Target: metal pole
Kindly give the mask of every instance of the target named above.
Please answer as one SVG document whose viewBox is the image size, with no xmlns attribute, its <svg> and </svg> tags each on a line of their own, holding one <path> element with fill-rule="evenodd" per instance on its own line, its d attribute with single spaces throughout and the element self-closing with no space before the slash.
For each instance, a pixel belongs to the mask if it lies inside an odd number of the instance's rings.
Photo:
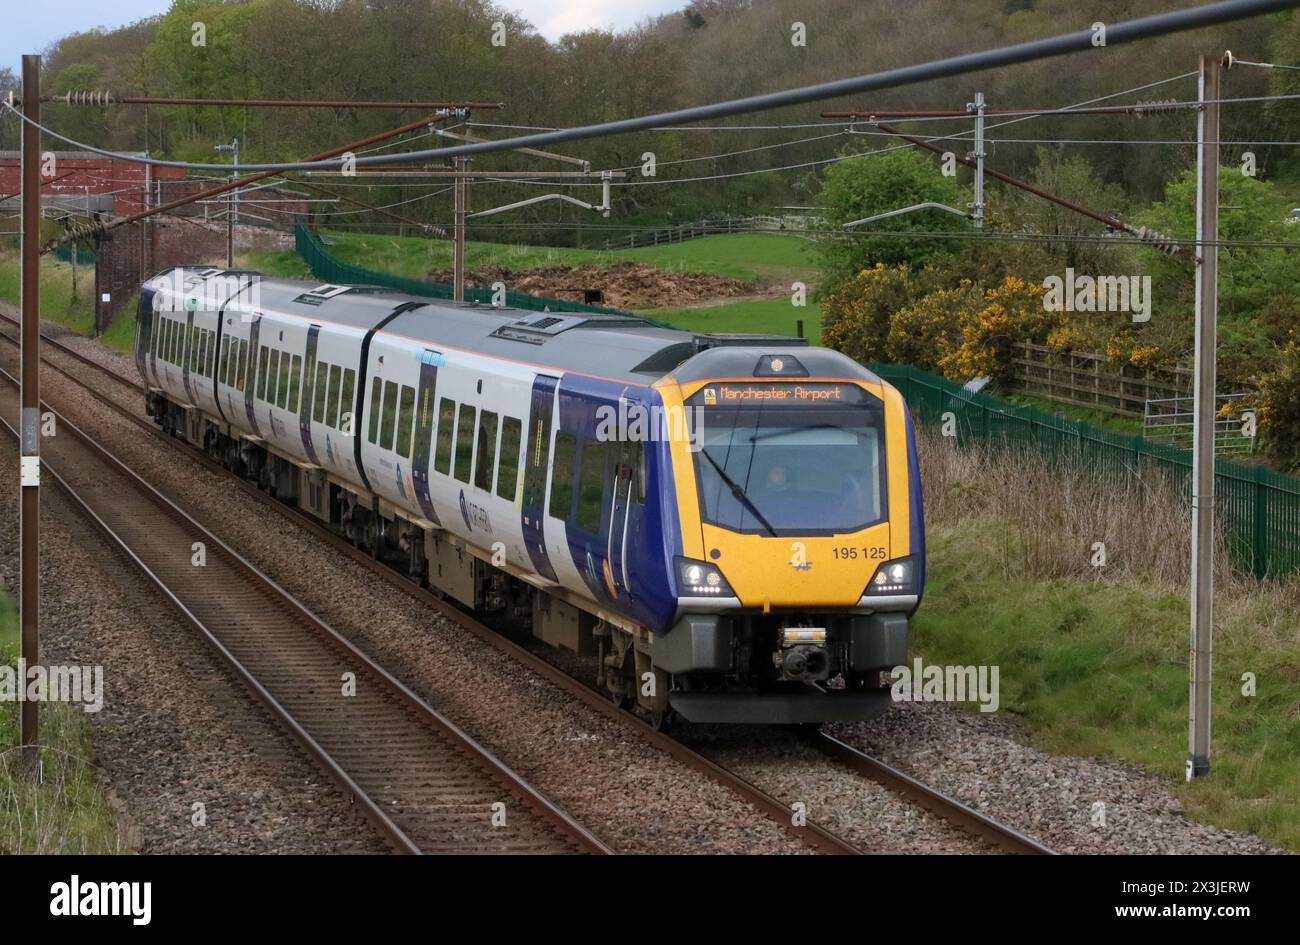
<svg viewBox="0 0 1300 945">
<path fill-rule="evenodd" d="M 982 228 L 984 223 L 984 193 L 985 131 L 985 94 L 977 91 L 972 108 L 976 112 L 975 131 L 975 150 L 976 170 L 974 184 L 973 222 L 976 228 Z"/>
<path fill-rule="evenodd" d="M 467 192 L 468 183 L 464 175 L 467 163 L 467 158 L 455 158 L 455 167 L 458 173 L 454 185 L 454 248 L 453 271 L 453 297 L 456 302 L 464 301 L 466 220 L 467 212 Z"/>
<path fill-rule="evenodd" d="M 228 254 L 228 268 L 233 268 L 234 242 L 234 228 L 238 225 L 239 215 L 240 188 L 236 187 L 232 194 L 232 226 L 229 239 Z M 240 143 L 238 138 L 233 138 L 233 180 L 238 183 L 239 179 L 238 167 L 240 148 Z"/>
<path fill-rule="evenodd" d="M 1203 103 L 1198 121 L 1197 253 L 1201 259 L 1196 272 L 1196 297 L 1191 605 L 1190 661 L 1192 672 L 1190 683 L 1188 780 L 1206 775 L 1210 772 L 1215 484 L 1216 342 L 1218 249 L 1216 244 L 1218 228 L 1219 105 Z M 1220 86 L 1220 59 L 1205 55 L 1200 62 L 1200 101 L 1218 101 Z"/>
<path fill-rule="evenodd" d="M 21 143 L 21 356 L 20 589 L 21 665 L 25 668 L 39 664 L 39 492 L 40 470 L 39 447 L 39 284 L 41 208 L 40 185 L 40 142 L 37 127 L 24 122 Z M 38 702 L 25 700 L 20 703 L 20 740 L 22 760 L 29 771 L 39 771 Z M 35 123 L 40 122 L 40 56 L 23 55 L 23 113 Z M 18 686 L 26 688 L 26 672 L 19 672 Z"/>
</svg>

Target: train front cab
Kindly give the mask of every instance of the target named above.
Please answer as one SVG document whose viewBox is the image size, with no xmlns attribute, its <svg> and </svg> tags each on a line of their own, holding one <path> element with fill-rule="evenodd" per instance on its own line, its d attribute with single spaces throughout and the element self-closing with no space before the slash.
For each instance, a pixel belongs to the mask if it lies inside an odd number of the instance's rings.
<svg viewBox="0 0 1300 945">
<path fill-rule="evenodd" d="M 693 434 L 670 441 L 681 549 L 671 565 L 679 607 L 673 628 L 653 640 L 654 664 L 674 677 L 670 704 L 690 721 L 799 723 L 870 718 L 888 706 L 890 669 L 905 662 L 909 617 L 918 605 L 925 573 L 920 491 L 910 419 L 900 393 L 841 354 L 821 349 L 778 351 L 722 347 L 696 357 L 659 389 L 667 409 L 685 408 Z"/>
</svg>

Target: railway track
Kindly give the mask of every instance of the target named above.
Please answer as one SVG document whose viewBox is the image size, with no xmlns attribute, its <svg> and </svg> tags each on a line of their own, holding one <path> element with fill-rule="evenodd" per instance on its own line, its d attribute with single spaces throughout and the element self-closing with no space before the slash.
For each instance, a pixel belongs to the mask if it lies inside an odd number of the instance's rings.
<svg viewBox="0 0 1300 945">
<path fill-rule="evenodd" d="M 492 852 L 610 852 L 605 845 L 320 619 L 67 419 L 54 412 L 58 435 L 42 443 L 43 470 L 130 560 L 204 638 L 254 694 L 356 802 L 394 848 L 405 853 Z M 0 371 L 0 418 L 15 441 L 18 435 L 10 420 L 18 413 L 17 380 Z"/>
<path fill-rule="evenodd" d="M 795 823 L 788 805 L 666 734 L 651 727 L 634 714 L 620 708 L 585 683 L 509 639 L 401 575 L 311 519 L 267 495 L 250 482 L 232 477 L 237 487 L 307 530 L 359 565 L 380 576 L 403 593 L 438 612 L 603 715 L 631 728 L 639 737 L 729 789 L 821 853 L 854 854 L 865 852 L 811 821 Z M 865 777 L 941 818 L 963 831 L 980 837 L 1006 853 L 1040 855 L 1054 853 L 1044 845 L 904 773 L 824 733 L 814 731 L 807 736 L 809 744 L 858 776 Z M 214 470 L 226 470 L 200 450 L 165 435 L 150 420 L 47 358 L 47 365 L 168 446 Z M 144 387 L 53 338 L 42 336 L 46 345 L 142 399 Z M 16 344 L 12 337 L 0 331 L 0 338 Z"/>
</svg>

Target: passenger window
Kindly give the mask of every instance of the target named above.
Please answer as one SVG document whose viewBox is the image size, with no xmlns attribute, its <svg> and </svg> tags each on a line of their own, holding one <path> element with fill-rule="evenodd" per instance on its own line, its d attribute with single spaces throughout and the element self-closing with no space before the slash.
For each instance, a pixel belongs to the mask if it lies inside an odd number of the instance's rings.
<svg viewBox="0 0 1300 945">
<path fill-rule="evenodd" d="M 460 408 L 456 436 L 455 478 L 467 484 L 470 480 L 473 455 L 475 414 L 476 410 L 472 405 L 462 404 Z"/>
<path fill-rule="evenodd" d="M 166 361 L 170 361 L 171 320 L 163 318 L 161 326 L 161 335 L 159 344 L 158 357 Z"/>
<path fill-rule="evenodd" d="M 328 373 L 328 365 L 323 362 L 317 362 L 314 392 L 313 419 L 319 423 L 324 422 L 325 412 L 325 405 L 327 401 Z M 371 439 L 373 443 L 373 434 Z"/>
<path fill-rule="evenodd" d="M 219 374 L 220 383 L 228 384 L 229 372 L 230 336 L 222 336 L 219 364 L 220 365 Z"/>
<path fill-rule="evenodd" d="M 565 432 L 559 432 L 556 436 L 555 446 L 552 461 L 552 479 L 549 508 L 549 514 L 553 517 L 567 520 L 571 516 L 573 497 L 574 464 L 576 449 L 576 441 L 573 435 Z"/>
<path fill-rule="evenodd" d="M 280 351 L 280 358 L 276 404 L 282 408 L 287 407 L 290 376 L 290 357 L 287 351 Z"/>
<path fill-rule="evenodd" d="M 159 338 L 159 332 L 161 317 L 157 312 L 153 312 L 151 324 L 150 353 L 156 356 L 158 352 Z"/>
<path fill-rule="evenodd" d="M 495 467 L 495 458 L 497 435 L 498 415 L 490 411 L 483 411 L 480 415 L 476 451 L 476 463 L 474 481 L 475 486 L 487 492 L 492 491 L 492 478 Z"/>
<path fill-rule="evenodd" d="M 338 404 L 340 389 L 340 380 L 341 368 L 336 365 L 329 365 L 329 395 L 326 401 L 326 425 L 332 428 L 337 428 L 338 414 Z M 385 434 L 385 442 L 387 439 L 387 434 Z"/>
<path fill-rule="evenodd" d="M 605 441 L 586 440 L 583 445 L 579 496 L 576 524 L 580 529 L 592 533 L 599 532 L 602 507 L 604 475 L 608 445 Z"/>
<path fill-rule="evenodd" d="M 444 475 L 450 475 L 452 441 L 455 418 L 455 403 L 447 397 L 440 400 L 435 461 L 435 470 Z"/>
<path fill-rule="evenodd" d="M 381 404 L 382 380 L 376 376 L 373 380 L 370 398 L 370 412 L 368 430 L 368 441 L 373 444 L 377 441 L 378 422 Z"/>
<path fill-rule="evenodd" d="M 292 359 L 291 376 L 289 395 L 289 409 L 294 413 L 299 413 L 299 392 L 301 383 L 302 367 L 302 360 L 300 355 L 294 355 Z"/>
<path fill-rule="evenodd" d="M 257 389 L 257 398 L 264 401 L 267 401 L 267 396 L 269 365 L 268 361 L 269 357 L 269 349 L 262 345 L 259 350 Z"/>
<path fill-rule="evenodd" d="M 400 401 L 396 451 L 399 455 L 410 458 L 411 453 L 411 446 L 412 426 L 415 396 L 415 390 L 408 386 L 402 385 Z"/>
<path fill-rule="evenodd" d="M 247 341 L 240 339 L 238 343 L 237 387 L 242 392 L 246 390 L 247 345 Z"/>
<path fill-rule="evenodd" d="M 355 425 L 353 421 L 355 376 L 355 370 L 346 368 L 343 372 L 342 392 L 340 400 L 339 428 L 344 435 L 352 436 Z"/>
<path fill-rule="evenodd" d="M 388 450 L 392 450 L 396 425 L 398 386 L 395 382 L 386 382 L 384 384 L 383 415 L 380 442 L 380 446 Z"/>
<path fill-rule="evenodd" d="M 507 416 L 502 423 L 502 427 L 496 488 L 497 495 L 512 501 L 516 499 L 521 438 L 521 420 Z"/>
</svg>

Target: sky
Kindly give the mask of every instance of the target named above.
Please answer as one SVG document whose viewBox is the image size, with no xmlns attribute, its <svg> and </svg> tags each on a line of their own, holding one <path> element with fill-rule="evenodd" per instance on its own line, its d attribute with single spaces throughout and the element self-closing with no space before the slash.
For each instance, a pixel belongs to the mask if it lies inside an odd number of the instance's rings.
<svg viewBox="0 0 1300 945">
<path fill-rule="evenodd" d="M 115 28 L 145 17 L 163 13 L 170 5 L 170 0 L 50 0 L 30 2 L 15 1 L 5 4 L 4 27 L 0 32 L 0 68 L 9 67 L 18 75 L 23 53 L 42 51 L 49 44 L 65 35 L 98 27 Z M 497 0 L 498 6 L 517 12 L 533 23 L 541 34 L 553 40 L 565 33 L 592 28 L 627 28 L 649 16 L 680 9 L 686 5 L 685 0 Z"/>
</svg>

